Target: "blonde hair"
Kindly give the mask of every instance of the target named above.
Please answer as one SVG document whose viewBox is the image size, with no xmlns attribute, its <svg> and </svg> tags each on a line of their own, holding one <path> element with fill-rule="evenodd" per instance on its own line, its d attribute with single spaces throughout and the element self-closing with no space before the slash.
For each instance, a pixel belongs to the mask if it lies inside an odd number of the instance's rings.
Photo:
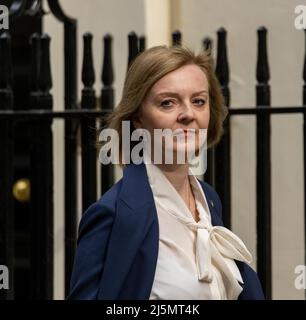
<svg viewBox="0 0 306 320">
<path fill-rule="evenodd" d="M 222 124 L 227 114 L 227 109 L 224 105 L 224 101 L 219 83 L 215 75 L 213 67 L 213 61 L 211 57 L 207 52 L 203 51 L 197 55 L 188 48 L 179 46 L 168 47 L 164 46 L 155 46 L 143 52 L 137 56 L 129 68 L 126 75 L 121 100 L 118 105 L 110 115 L 106 118 L 106 127 L 116 130 L 119 135 L 119 143 L 120 165 L 123 166 L 122 155 L 121 151 L 122 147 L 122 121 L 130 121 L 131 134 L 135 128 L 134 128 L 132 120 L 137 113 L 148 92 L 155 83 L 167 74 L 185 65 L 192 64 L 196 65 L 201 68 L 207 77 L 209 88 L 210 112 L 210 119 L 207 137 L 207 143 L 208 147 L 215 145 L 220 139 L 223 133 L 223 129 Z M 131 150 L 133 146 L 131 140 Z"/>
</svg>

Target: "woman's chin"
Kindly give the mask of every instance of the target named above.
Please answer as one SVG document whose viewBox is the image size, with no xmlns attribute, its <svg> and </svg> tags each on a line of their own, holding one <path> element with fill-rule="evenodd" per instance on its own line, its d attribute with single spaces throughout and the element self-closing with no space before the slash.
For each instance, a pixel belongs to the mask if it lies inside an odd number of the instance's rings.
<svg viewBox="0 0 306 320">
<path fill-rule="evenodd" d="M 192 146 L 194 147 L 189 147 L 185 145 L 180 145 L 172 147 L 174 148 L 170 150 L 166 150 L 166 155 L 164 159 L 166 159 L 168 164 L 172 159 L 173 163 L 174 164 L 182 164 L 189 163 L 197 156 L 199 152 L 199 148 Z"/>
</svg>

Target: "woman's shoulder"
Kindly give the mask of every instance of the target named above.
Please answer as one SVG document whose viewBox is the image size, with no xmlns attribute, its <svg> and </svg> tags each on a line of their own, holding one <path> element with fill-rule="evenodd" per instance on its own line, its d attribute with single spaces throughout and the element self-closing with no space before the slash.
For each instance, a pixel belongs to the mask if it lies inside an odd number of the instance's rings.
<svg viewBox="0 0 306 320">
<path fill-rule="evenodd" d="M 121 179 L 116 183 L 98 200 L 90 205 L 83 214 L 80 223 L 79 227 L 80 231 L 86 226 L 90 225 L 93 223 L 97 223 L 99 220 L 107 218 L 113 218 L 116 210 L 116 206 L 118 195 L 120 191 L 122 183 L 122 179 Z"/>
<path fill-rule="evenodd" d="M 113 210 L 115 210 L 117 199 L 121 189 L 123 180 L 122 178 L 117 182 L 106 192 L 105 192 L 97 202 L 99 204 L 102 206 L 105 206 Z"/>
<path fill-rule="evenodd" d="M 220 200 L 220 198 L 218 194 L 214 188 L 214 187 L 209 184 L 206 182 L 198 179 L 198 181 L 199 181 L 201 185 L 204 190 L 205 191 L 212 197 L 216 198 L 219 202 Z"/>
<path fill-rule="evenodd" d="M 213 202 L 216 207 L 217 211 L 221 217 L 222 215 L 222 204 L 219 196 L 213 186 L 204 181 L 202 181 L 198 179 L 203 189 L 206 196 L 207 197 Z"/>
</svg>

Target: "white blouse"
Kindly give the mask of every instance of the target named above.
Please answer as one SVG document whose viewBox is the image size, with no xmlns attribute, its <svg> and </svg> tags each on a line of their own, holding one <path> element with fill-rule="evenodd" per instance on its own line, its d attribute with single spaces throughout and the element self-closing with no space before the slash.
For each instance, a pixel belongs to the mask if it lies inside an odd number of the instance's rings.
<svg viewBox="0 0 306 320">
<path fill-rule="evenodd" d="M 157 264 L 150 299 L 169 300 L 190 300 L 227 299 L 236 300 L 243 289 L 238 282 L 243 283 L 239 269 L 233 259 L 251 263 L 252 256 L 243 243 L 234 233 L 224 227 L 212 226 L 210 214 L 205 195 L 199 182 L 193 174 L 189 176 L 200 220 L 196 223 L 186 204 L 179 194 L 159 168 L 153 164 L 146 164 L 147 173 L 154 197 L 159 223 L 159 248 Z"/>
</svg>

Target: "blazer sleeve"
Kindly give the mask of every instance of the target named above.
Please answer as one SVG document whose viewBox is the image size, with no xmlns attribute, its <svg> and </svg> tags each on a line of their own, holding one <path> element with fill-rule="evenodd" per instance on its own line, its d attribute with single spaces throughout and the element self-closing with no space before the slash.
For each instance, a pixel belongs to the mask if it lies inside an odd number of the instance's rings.
<svg viewBox="0 0 306 320">
<path fill-rule="evenodd" d="M 98 201 L 89 207 L 83 216 L 80 222 L 76 253 L 74 260 L 74 264 L 70 284 L 70 292 L 67 298 L 71 300 L 76 299 L 88 300 L 97 299 L 100 281 L 104 265 L 105 258 L 115 213 L 112 209 L 107 207 L 102 203 Z"/>
</svg>

